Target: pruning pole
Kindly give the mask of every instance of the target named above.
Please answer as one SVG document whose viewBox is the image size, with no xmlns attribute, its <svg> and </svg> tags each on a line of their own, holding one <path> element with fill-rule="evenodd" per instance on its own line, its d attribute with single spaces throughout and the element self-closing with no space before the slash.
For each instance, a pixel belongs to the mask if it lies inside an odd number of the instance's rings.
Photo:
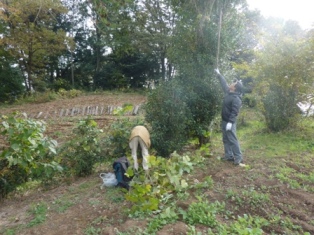
<svg viewBox="0 0 314 235">
<path fill-rule="evenodd" d="M 222 9 L 220 9 L 219 23 L 218 26 L 218 38 L 217 47 L 216 62 L 216 68 L 218 68 L 219 62 L 220 45 L 221 30 L 222 20 Z"/>
</svg>

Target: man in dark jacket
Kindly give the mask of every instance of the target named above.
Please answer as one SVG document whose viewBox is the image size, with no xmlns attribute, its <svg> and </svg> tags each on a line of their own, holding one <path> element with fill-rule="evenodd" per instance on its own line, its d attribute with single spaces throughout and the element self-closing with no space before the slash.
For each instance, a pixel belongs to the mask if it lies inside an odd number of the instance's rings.
<svg viewBox="0 0 314 235">
<path fill-rule="evenodd" d="M 222 127 L 224 150 L 224 160 L 233 161 L 235 165 L 244 167 L 242 155 L 236 134 L 236 123 L 238 114 L 242 104 L 241 97 L 242 92 L 243 88 L 241 81 L 235 80 L 232 84 L 228 85 L 224 77 L 220 73 L 218 69 L 215 69 L 215 73 L 216 72 L 220 81 L 221 86 L 224 92 L 224 97 L 221 116 L 222 118 L 221 129 Z"/>
</svg>

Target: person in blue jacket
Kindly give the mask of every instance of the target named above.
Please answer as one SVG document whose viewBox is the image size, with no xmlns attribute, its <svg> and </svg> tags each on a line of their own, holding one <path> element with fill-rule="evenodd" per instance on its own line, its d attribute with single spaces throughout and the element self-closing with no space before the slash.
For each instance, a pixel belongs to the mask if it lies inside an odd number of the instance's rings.
<svg viewBox="0 0 314 235">
<path fill-rule="evenodd" d="M 242 154 L 236 133 L 236 125 L 237 119 L 242 103 L 241 96 L 243 91 L 243 87 L 242 82 L 238 80 L 234 80 L 232 84 L 228 85 L 224 77 L 220 73 L 218 68 L 214 70 L 217 74 L 220 81 L 221 86 L 224 92 L 224 96 L 221 115 L 222 121 L 221 125 L 223 138 L 224 152 L 224 158 L 222 159 L 229 161 L 233 161 L 235 165 L 240 166 L 244 166 Z"/>
</svg>

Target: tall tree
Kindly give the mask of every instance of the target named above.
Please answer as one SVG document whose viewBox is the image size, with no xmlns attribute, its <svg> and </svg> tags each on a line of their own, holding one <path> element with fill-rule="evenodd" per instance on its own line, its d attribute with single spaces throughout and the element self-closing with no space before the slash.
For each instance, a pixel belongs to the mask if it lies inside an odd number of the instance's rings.
<svg viewBox="0 0 314 235">
<path fill-rule="evenodd" d="M 242 13 L 245 9 L 245 2 L 241 0 L 236 1 L 226 0 L 221 1 L 209 0 L 193 0 L 189 1 L 169 1 L 174 18 L 174 28 L 169 32 L 171 39 L 167 49 L 167 58 L 174 66 L 176 83 L 170 82 L 164 86 L 171 86 L 171 88 L 176 95 L 176 100 L 161 94 L 158 98 L 158 103 L 169 103 L 175 106 L 178 100 L 186 105 L 186 109 L 178 111 L 175 115 L 182 115 L 188 118 L 185 123 L 173 123 L 174 119 L 170 113 L 164 113 L 162 118 L 158 120 L 159 116 L 147 114 L 147 120 L 157 132 L 152 138 L 157 138 L 164 136 L 163 141 L 171 143 L 174 137 L 170 135 L 166 136 L 163 135 L 164 129 L 168 129 L 173 130 L 174 127 L 180 126 L 180 134 L 192 137 L 197 137 L 200 145 L 206 143 L 208 139 L 211 122 L 219 111 L 220 99 L 220 90 L 213 74 L 217 61 L 221 61 L 221 65 L 230 65 L 230 57 L 234 51 L 240 47 L 243 29 L 245 25 L 245 14 Z M 148 100 L 148 107 L 154 109 L 154 104 L 155 100 Z M 163 94 L 163 87 L 159 87 L 152 94 L 158 93 Z M 153 113 L 153 109 L 148 111 Z M 221 32 L 220 37 L 218 32 Z"/>
<path fill-rule="evenodd" d="M 157 1 L 147 0 L 142 2 L 144 3 L 139 5 L 135 20 L 139 28 L 136 32 L 138 46 L 140 46 L 142 52 L 154 54 L 156 56 L 158 65 L 161 68 L 157 70 L 156 78 L 164 80 L 172 78 L 172 65 L 169 59 L 167 54 L 169 49 L 171 45 L 171 39 L 173 32 L 175 28 L 175 21 L 177 14 L 172 8 L 171 1 L 165 0 Z"/>
<path fill-rule="evenodd" d="M 87 0 L 61 0 L 64 6 L 68 9 L 68 13 L 61 16 L 61 24 L 60 26 L 73 40 L 72 44 L 67 44 L 67 51 L 62 55 L 62 59 L 59 61 L 57 77 L 61 84 L 57 83 L 54 84 L 54 88 L 58 89 L 61 87 L 67 89 L 71 87 L 74 88 L 82 88 L 89 87 L 93 76 L 95 66 L 94 59 L 96 55 L 93 50 L 95 41 L 94 36 L 95 26 L 93 16 L 95 13 L 92 8 L 92 4 Z"/>
<path fill-rule="evenodd" d="M 144 0 L 146 1 L 130 1 L 126 0 L 116 1 L 110 5 L 108 1 L 100 0 L 92 1 L 95 6 L 98 17 L 94 22 L 98 22 L 96 27 L 101 35 L 100 42 L 106 43 L 106 48 L 109 48 L 112 55 L 106 56 L 102 62 L 102 68 L 98 74 L 97 83 L 108 84 L 110 80 L 115 80 L 120 79 L 132 86 L 141 86 L 145 80 L 153 80 L 164 79 L 171 74 L 171 67 L 166 57 L 170 42 L 171 32 L 173 29 L 173 16 L 174 12 L 171 9 L 170 1 L 166 0 L 158 1 Z"/>
<path fill-rule="evenodd" d="M 66 48 L 66 37 L 65 32 L 55 27 L 58 14 L 65 14 L 66 10 L 59 1 L 53 0 L 40 1 L 34 0 L 10 0 L 6 1 L 1 1 L 0 6 L 1 11 L 0 18 L 8 25 L 0 42 L 16 61 L 24 75 L 26 88 L 29 92 L 38 85 L 44 76 L 46 63 L 47 65 L 51 57 L 62 53 Z"/>
</svg>

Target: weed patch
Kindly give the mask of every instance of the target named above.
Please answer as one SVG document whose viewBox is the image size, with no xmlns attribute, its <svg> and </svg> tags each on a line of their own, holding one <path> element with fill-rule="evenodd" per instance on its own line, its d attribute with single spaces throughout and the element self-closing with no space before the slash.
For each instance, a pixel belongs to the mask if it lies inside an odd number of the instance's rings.
<svg viewBox="0 0 314 235">
<path fill-rule="evenodd" d="M 42 202 L 38 204 L 31 207 L 30 211 L 29 211 L 31 215 L 35 216 L 34 217 L 27 225 L 27 227 L 32 227 L 45 222 L 46 220 L 46 216 L 48 208 L 46 204 Z"/>
</svg>

